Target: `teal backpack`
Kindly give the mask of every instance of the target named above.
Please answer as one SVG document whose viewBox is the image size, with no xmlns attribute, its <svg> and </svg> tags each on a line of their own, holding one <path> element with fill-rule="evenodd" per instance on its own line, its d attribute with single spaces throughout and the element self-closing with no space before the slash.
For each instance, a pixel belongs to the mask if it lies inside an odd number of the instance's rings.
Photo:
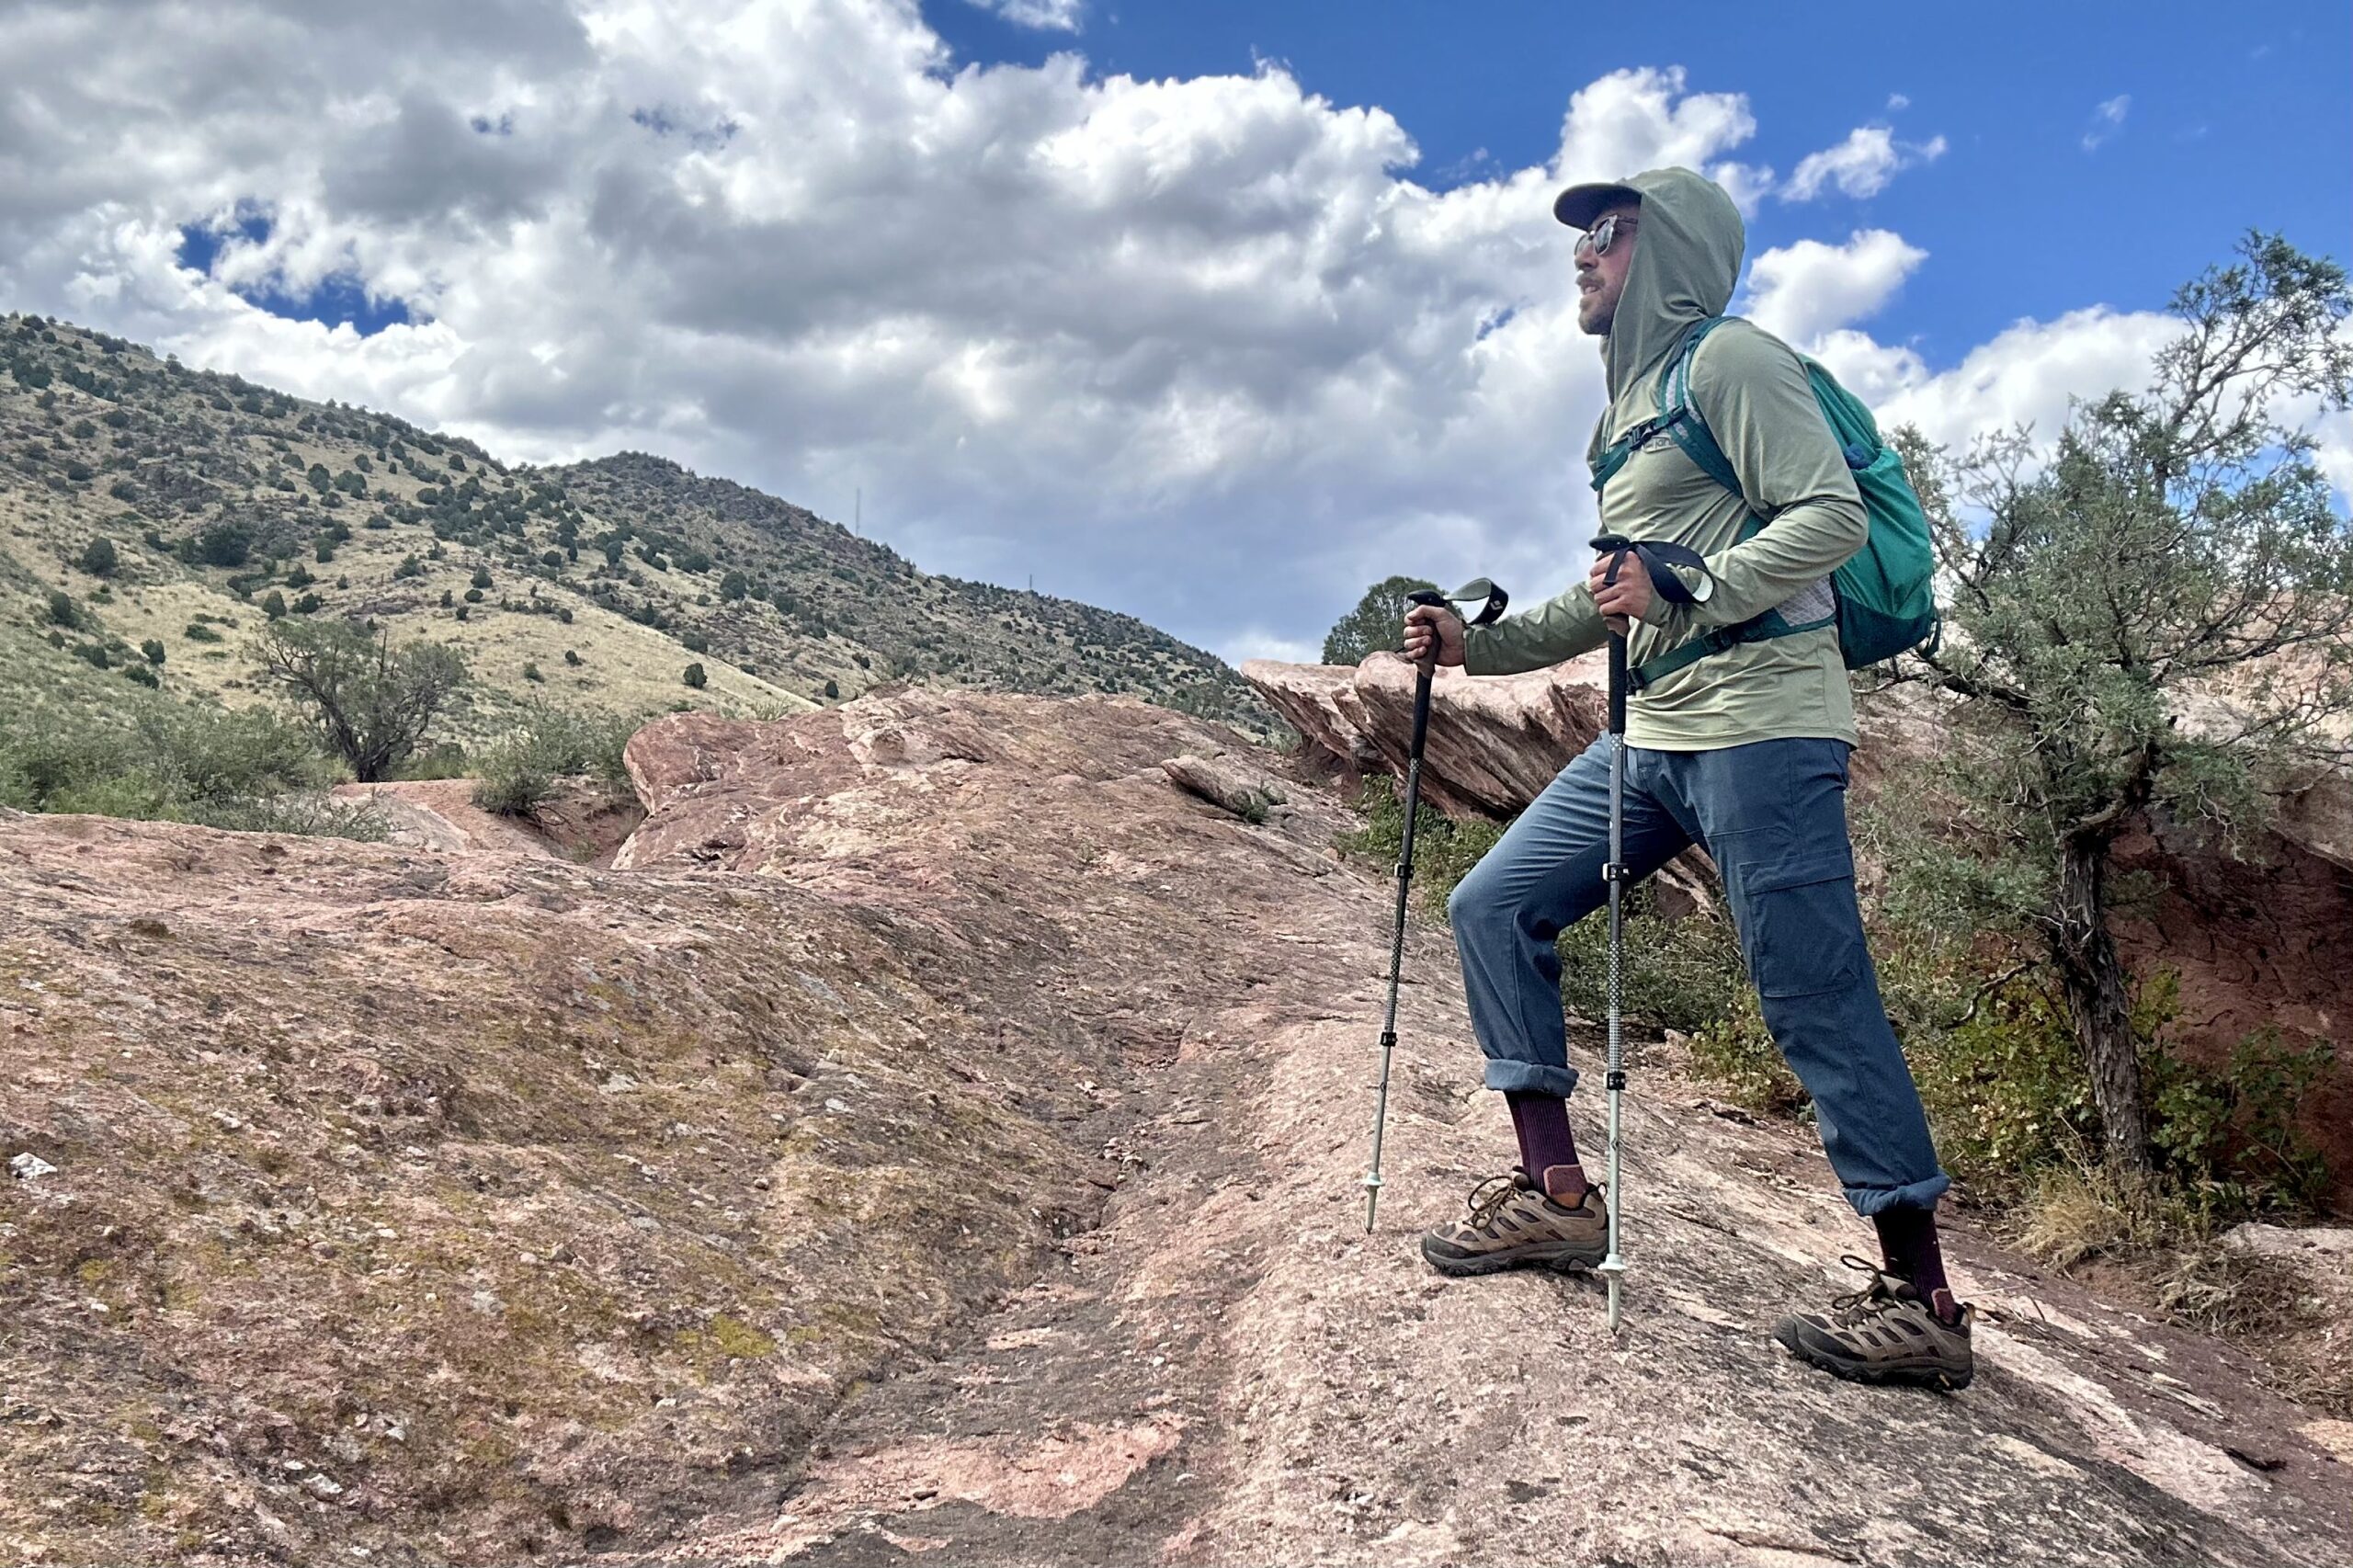
<svg viewBox="0 0 2353 1568">
<path fill-rule="evenodd" d="M 1817 402 L 1844 455 L 1869 516 L 1868 542 L 1831 578 L 1835 608 L 1826 618 L 1791 624 L 1772 608 L 1739 624 L 1711 630 L 1630 671 L 1629 687 L 1635 691 L 1708 655 L 1736 645 L 1835 625 L 1847 667 L 1857 668 L 1881 662 L 1938 638 L 1938 617 L 1933 596 L 1933 551 L 1925 513 L 1896 451 L 1883 442 L 1869 408 L 1840 385 L 1824 366 L 1801 355 Z M 1737 474 L 1689 399 L 1690 367 L 1700 342 L 1728 317 L 1699 321 L 1688 333 L 1658 385 L 1656 413 L 1610 445 L 1593 464 L 1596 494 L 1634 451 L 1657 434 L 1667 433 L 1699 469 L 1737 496 L 1744 494 Z M 1696 551 L 1670 544 L 1644 540 L 1637 551 L 1676 564 L 1704 566 Z M 1677 603 L 1691 601 L 1679 580 L 1647 562 L 1663 596 Z M 1744 523 L 1739 537 L 1745 541 L 1768 525 L 1752 515 Z"/>
</svg>

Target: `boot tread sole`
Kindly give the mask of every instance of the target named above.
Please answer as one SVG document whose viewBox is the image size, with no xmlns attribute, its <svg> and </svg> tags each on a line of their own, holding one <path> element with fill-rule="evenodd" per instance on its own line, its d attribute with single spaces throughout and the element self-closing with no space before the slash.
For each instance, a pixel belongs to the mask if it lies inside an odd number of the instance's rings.
<svg viewBox="0 0 2353 1568">
<path fill-rule="evenodd" d="M 1558 1272 L 1591 1271 L 1607 1256 L 1607 1245 L 1588 1246 L 1567 1243 L 1549 1243 L 1453 1257 L 1436 1252 L 1427 1243 L 1422 1250 L 1426 1261 L 1437 1271 L 1453 1277 L 1474 1277 L 1518 1268 L 1546 1268 Z"/>
</svg>

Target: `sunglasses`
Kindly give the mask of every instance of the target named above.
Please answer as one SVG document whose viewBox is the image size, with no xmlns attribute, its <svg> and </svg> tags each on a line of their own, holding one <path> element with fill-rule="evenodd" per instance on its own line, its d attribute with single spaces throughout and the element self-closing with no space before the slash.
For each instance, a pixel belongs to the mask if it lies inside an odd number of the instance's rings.
<svg viewBox="0 0 2353 1568">
<path fill-rule="evenodd" d="M 1608 254 L 1612 244 L 1621 230 L 1630 235 L 1637 230 L 1639 225 L 1636 220 L 1611 213 L 1602 219 L 1579 237 L 1572 254 L 1580 255 L 1589 252 L 1597 258 Z"/>
</svg>

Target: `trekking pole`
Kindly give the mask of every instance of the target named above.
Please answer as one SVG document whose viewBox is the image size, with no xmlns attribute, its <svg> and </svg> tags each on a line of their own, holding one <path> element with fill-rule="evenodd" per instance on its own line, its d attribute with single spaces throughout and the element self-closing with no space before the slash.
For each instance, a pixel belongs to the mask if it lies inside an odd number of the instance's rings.
<svg viewBox="0 0 2353 1568">
<path fill-rule="evenodd" d="M 1627 1268 L 1619 1244 L 1622 1206 L 1620 1180 L 1621 1104 L 1627 1077 L 1622 1065 L 1622 892 L 1626 878 L 1622 846 L 1628 649 L 1626 633 L 1612 631 L 1608 642 L 1608 727 L 1613 740 L 1610 761 L 1608 858 L 1602 870 L 1608 892 L 1608 916 L 1606 1086 L 1608 1093 L 1608 1253 L 1598 1268 L 1606 1280 L 1608 1329 L 1614 1334 L 1620 1324 L 1621 1282 Z M 1613 584 L 1630 541 L 1619 536 L 1606 534 L 1592 540 L 1595 550 L 1614 551 L 1604 585 Z"/>
<path fill-rule="evenodd" d="M 1392 1057 L 1396 1037 L 1395 1027 L 1418 803 L 1420 775 L 1438 651 L 1435 642 L 1428 654 L 1418 663 L 1413 722 L 1408 754 L 1402 846 L 1397 869 L 1384 1025 L 1380 1038 L 1381 1063 L 1370 1169 L 1362 1182 L 1368 1196 L 1366 1232 L 1372 1233 L 1382 1180 L 1381 1170 Z M 1413 604 L 1438 606 L 1476 602 L 1481 606 L 1473 615 L 1464 617 L 1467 625 L 1485 625 L 1502 614 L 1508 596 L 1485 579 L 1478 579 L 1449 597 L 1433 590 L 1415 590 L 1407 596 Z"/>
</svg>

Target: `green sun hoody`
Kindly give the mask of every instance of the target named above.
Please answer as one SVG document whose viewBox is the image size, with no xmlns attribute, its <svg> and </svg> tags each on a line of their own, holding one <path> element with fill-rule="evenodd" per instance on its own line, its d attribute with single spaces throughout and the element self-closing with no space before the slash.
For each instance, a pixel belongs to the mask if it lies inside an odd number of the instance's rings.
<svg viewBox="0 0 2353 1568">
<path fill-rule="evenodd" d="M 1863 546 L 1869 527 L 1862 502 L 1795 352 L 1764 330 L 1733 319 L 1706 337 L 1691 364 L 1690 399 L 1743 483 L 1737 497 L 1706 474 L 1665 434 L 1654 436 L 1611 477 L 1599 494 L 1601 531 L 1684 544 L 1706 559 L 1716 584 L 1705 604 L 1673 607 L 1658 597 L 1629 637 L 1629 662 L 1635 666 L 1703 632 L 1780 607 L 1792 624 L 1829 614 L 1828 575 Z M 1727 307 L 1744 256 L 1745 228 L 1735 206 L 1717 185 L 1685 168 L 1642 173 L 1624 182 L 1641 194 L 1638 237 L 1604 351 L 1609 404 L 1593 437 L 1589 457 L 1656 411 L 1655 388 L 1686 329 Z M 1693 662 L 1629 700 L 1628 743 L 1670 751 L 1709 750 L 1781 737 L 1857 740 L 1847 673 L 1834 628 L 1734 646 Z M 1602 645 L 1608 635 L 1579 569 L 1576 585 L 1525 613 L 1466 632 L 1466 673 L 1507 674 L 1544 667 Z M 1769 525 L 1744 543 L 1738 532 L 1751 512 Z"/>
</svg>

